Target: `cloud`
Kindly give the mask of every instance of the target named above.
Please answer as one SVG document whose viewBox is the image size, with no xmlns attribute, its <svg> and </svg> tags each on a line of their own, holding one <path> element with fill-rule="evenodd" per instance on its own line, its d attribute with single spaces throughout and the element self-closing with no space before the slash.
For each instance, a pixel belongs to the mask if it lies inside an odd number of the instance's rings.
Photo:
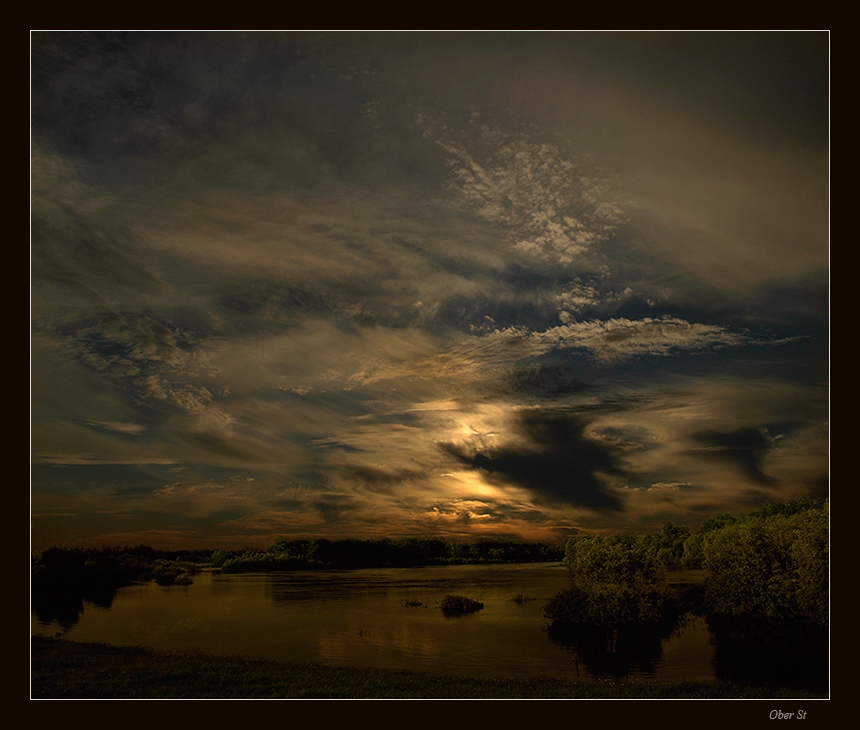
<svg viewBox="0 0 860 730">
<path fill-rule="evenodd" d="M 108 421 L 87 421 L 86 424 L 96 428 L 104 429 L 121 434 L 136 435 L 144 432 L 147 428 L 141 424 L 124 422 Z"/>
<path fill-rule="evenodd" d="M 589 387 L 581 378 L 580 369 L 568 363 L 539 362 L 515 367 L 507 378 L 505 383 L 500 386 L 500 390 L 507 398 L 522 399 L 542 398 L 549 399 L 555 399 L 585 390 Z"/>
<path fill-rule="evenodd" d="M 359 464 L 351 464 L 340 468 L 339 477 L 352 484 L 357 485 L 372 492 L 388 494 L 394 494 L 398 492 L 402 494 L 403 490 L 397 490 L 403 484 L 421 476 L 421 472 L 401 467 L 392 468 L 390 467 Z"/>
<path fill-rule="evenodd" d="M 449 155 L 450 183 L 461 205 L 505 229 L 508 242 L 523 257 L 563 265 L 580 263 L 616 230 L 623 218 L 622 205 L 611 195 L 609 183 L 583 163 L 553 145 L 508 136 L 500 130 L 481 125 L 466 144 L 441 137 L 437 142 Z M 436 132 L 428 130 L 429 134 L 445 135 L 447 130 Z"/>
<path fill-rule="evenodd" d="M 553 535 L 645 523 L 673 511 L 697 515 L 773 496 L 820 492 L 827 475 L 827 151 L 826 102 L 826 44 L 796 56 L 786 35 L 756 36 L 735 56 L 742 35 L 456 34 L 39 33 L 34 35 L 32 66 L 32 326 L 34 502 L 83 515 L 77 525 L 104 534 L 148 534 L 174 540 L 181 529 L 257 541 L 267 534 L 386 534 L 392 524 L 405 533 Z M 130 527 L 112 526 L 102 501 Z"/>
<path fill-rule="evenodd" d="M 31 268 L 34 284 L 39 294 L 34 300 L 36 316 L 63 317 L 69 310 L 70 296 L 76 307 L 110 308 L 117 302 L 164 293 L 164 287 L 158 272 L 158 263 L 144 244 L 136 238 L 117 210 L 117 201 L 110 193 L 83 182 L 86 170 L 50 148 L 48 144 L 36 134 L 31 151 Z"/>
<path fill-rule="evenodd" d="M 330 524 L 348 521 L 353 518 L 356 506 L 356 500 L 349 495 L 329 493 L 323 495 L 316 499 L 311 501 L 310 504 L 319 514 L 323 521 Z M 365 521 L 367 521 L 367 514 L 363 515 Z M 382 522 L 381 518 L 377 520 Z"/>
<path fill-rule="evenodd" d="M 677 318 L 665 317 L 660 319 L 648 318 L 640 320 L 617 319 L 574 322 L 535 332 L 522 326 L 496 329 L 481 335 L 463 338 L 446 352 L 426 358 L 406 359 L 398 363 L 368 363 L 350 378 L 356 383 L 369 384 L 385 379 L 409 377 L 451 379 L 463 381 L 484 379 L 497 373 L 507 373 L 518 364 L 554 351 L 583 352 L 597 363 L 606 365 L 641 356 L 667 356 L 671 354 L 755 343 L 754 339 L 746 333 L 736 333 L 723 326 L 691 323 Z"/>
<path fill-rule="evenodd" d="M 777 483 L 774 478 L 764 473 L 763 466 L 768 453 L 774 448 L 775 438 L 769 435 L 767 429 L 749 427 L 726 432 L 714 430 L 710 430 L 697 433 L 694 438 L 703 445 L 703 452 L 710 458 L 728 461 L 736 465 L 754 482 L 768 486 Z"/>
<path fill-rule="evenodd" d="M 198 415 L 213 410 L 216 399 L 224 393 L 213 382 L 218 373 L 209 360 L 206 342 L 195 337 L 175 323 L 168 323 L 149 314 L 132 312 L 116 313 L 57 324 L 49 334 L 55 342 L 83 365 L 96 371 L 109 380 L 129 390 L 141 401 L 160 401 L 190 415 Z"/>
<path fill-rule="evenodd" d="M 597 361 L 612 362 L 643 355 L 662 356 L 686 350 L 701 350 L 711 347 L 735 346 L 748 343 L 750 339 L 745 333 L 734 333 L 723 326 L 692 323 L 673 317 L 664 317 L 659 319 L 645 318 L 641 320 L 617 319 L 598 321 L 577 322 L 550 329 L 537 335 L 538 339 L 559 347 L 585 348 Z"/>
<path fill-rule="evenodd" d="M 440 399 L 438 400 L 422 402 L 413 404 L 408 410 L 411 411 L 446 411 L 457 410 L 459 406 L 456 401 L 448 399 Z"/>
<path fill-rule="evenodd" d="M 649 491 L 653 490 L 657 491 L 668 490 L 673 491 L 692 486 L 694 485 L 690 482 L 674 482 L 670 483 L 658 482 L 651 485 L 648 489 Z"/>
<path fill-rule="evenodd" d="M 503 485 L 507 483 L 527 488 L 538 502 L 561 503 L 603 512 L 616 512 L 622 509 L 622 502 L 611 490 L 606 482 L 607 477 L 624 475 L 619 455 L 612 447 L 588 437 L 585 432 L 586 423 L 571 415 L 534 411 L 523 413 L 519 423 L 519 440 L 485 451 L 471 448 L 468 444 L 445 443 L 440 446 L 458 461 L 480 471 L 489 482 Z"/>
<path fill-rule="evenodd" d="M 41 454 L 33 456 L 33 462 L 38 463 L 65 466 L 112 465 L 137 465 L 144 464 L 167 465 L 180 463 L 175 459 L 166 457 L 150 456 L 138 456 L 118 457 L 90 455 L 76 453 L 74 454 Z"/>
<path fill-rule="evenodd" d="M 152 500 L 147 500 L 147 508 L 197 518 L 208 517 L 216 513 L 227 511 L 234 513 L 238 511 L 244 513 L 257 506 L 253 499 L 253 480 L 248 479 L 237 483 L 223 484 L 208 482 L 175 482 L 152 492 Z"/>
</svg>

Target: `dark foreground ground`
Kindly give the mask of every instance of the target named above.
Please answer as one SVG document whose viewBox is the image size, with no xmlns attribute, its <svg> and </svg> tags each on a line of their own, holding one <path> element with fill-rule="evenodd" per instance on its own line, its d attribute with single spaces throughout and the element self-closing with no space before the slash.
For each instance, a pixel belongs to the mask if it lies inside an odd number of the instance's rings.
<svg viewBox="0 0 860 730">
<path fill-rule="evenodd" d="M 223 657 L 191 652 L 162 652 L 146 649 L 33 637 L 31 647 L 31 699 L 432 699 L 782 699 L 795 698 L 826 699 L 827 694 L 716 683 L 647 684 L 640 682 L 577 682 L 546 678 L 510 679 L 485 679 L 442 676 L 406 671 L 340 667 L 268 661 L 241 657 Z"/>
</svg>

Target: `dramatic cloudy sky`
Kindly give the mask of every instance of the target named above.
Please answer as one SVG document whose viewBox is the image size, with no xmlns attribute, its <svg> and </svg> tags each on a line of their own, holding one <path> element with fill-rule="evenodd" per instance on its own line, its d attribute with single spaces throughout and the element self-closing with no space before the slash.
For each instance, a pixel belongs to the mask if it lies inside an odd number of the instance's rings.
<svg viewBox="0 0 860 730">
<path fill-rule="evenodd" d="M 35 33 L 31 45 L 31 498 L 33 545 L 263 546 L 281 537 L 501 536 L 554 541 L 581 531 L 648 530 L 673 519 L 694 526 L 713 513 L 747 511 L 769 500 L 828 494 L 829 40 L 827 33 Z"/>
</svg>

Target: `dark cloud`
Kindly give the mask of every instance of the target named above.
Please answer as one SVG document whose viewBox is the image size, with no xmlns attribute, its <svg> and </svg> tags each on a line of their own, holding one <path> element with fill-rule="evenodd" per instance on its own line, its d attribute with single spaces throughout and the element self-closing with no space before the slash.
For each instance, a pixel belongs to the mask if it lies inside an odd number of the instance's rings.
<svg viewBox="0 0 860 730">
<path fill-rule="evenodd" d="M 568 504 L 601 512 L 616 512 L 622 509 L 622 502 L 609 491 L 601 475 L 623 476 L 619 453 L 613 448 L 588 438 L 584 432 L 586 423 L 571 415 L 554 413 L 532 412 L 524 415 L 520 424 L 522 441 L 486 453 L 479 451 L 472 453 L 466 448 L 453 444 L 444 444 L 443 449 L 463 463 L 482 471 L 491 483 L 512 484 L 529 489 L 539 502 Z"/>
<path fill-rule="evenodd" d="M 341 474 L 349 482 L 361 485 L 365 489 L 371 492 L 391 495 L 396 492 L 396 486 L 420 476 L 419 472 L 410 469 L 400 468 L 387 468 L 365 465 L 350 465 L 343 468 Z"/>
<path fill-rule="evenodd" d="M 255 278 L 246 274 L 242 276 L 233 275 L 217 290 L 212 292 L 214 307 L 222 319 L 222 332 L 227 335 L 240 335 L 277 333 L 294 326 L 297 319 L 308 314 L 320 316 L 330 316 L 337 312 L 337 303 L 317 291 L 313 291 L 301 285 L 263 277 Z"/>
<path fill-rule="evenodd" d="M 766 485 L 776 484 L 776 480 L 763 472 L 764 460 L 774 447 L 774 439 L 768 433 L 767 429 L 749 427 L 726 432 L 714 430 L 700 432 L 693 437 L 704 446 L 704 452 L 708 457 L 733 463 L 744 471 L 747 477 L 757 484 Z"/>
<path fill-rule="evenodd" d="M 160 278 L 160 264 L 149 248 L 134 235 L 112 206 L 100 201 L 94 205 L 91 197 L 99 193 L 82 181 L 84 174 L 79 166 L 60 157 L 37 136 L 33 141 L 32 160 L 31 223 L 31 271 L 40 295 L 37 300 L 43 305 L 54 300 L 58 308 L 68 307 L 70 295 L 101 306 L 112 297 L 140 297 L 165 292 L 166 288 Z"/>
<path fill-rule="evenodd" d="M 209 453 L 227 459 L 235 459 L 247 465 L 266 460 L 257 449 L 245 447 L 241 439 L 235 438 L 231 440 L 216 432 L 192 432 L 183 436 L 184 441 Z"/>
<path fill-rule="evenodd" d="M 333 494 L 324 494 L 311 502 L 311 506 L 317 511 L 322 519 L 327 523 L 336 523 L 348 520 L 351 510 L 356 504 L 355 500 L 347 495 Z"/>
<path fill-rule="evenodd" d="M 33 274 L 41 281 L 64 285 L 70 289 L 96 297 L 107 289 L 122 286 L 145 293 L 157 292 L 161 284 L 147 268 L 144 256 L 125 230 L 112 230 L 95 225 L 78 214 L 70 212 L 64 221 L 56 215 L 53 219 L 36 210 L 33 214 L 31 232 Z"/>
<path fill-rule="evenodd" d="M 528 523 L 537 524 L 545 524 L 551 520 L 545 513 L 540 510 L 534 509 L 523 509 L 516 506 L 505 504 L 500 504 L 495 507 L 494 512 L 502 518 L 509 520 L 521 520 Z"/>
<path fill-rule="evenodd" d="M 830 493 L 830 478 L 826 475 L 809 481 L 808 485 L 810 497 L 816 499 L 825 499 L 829 497 Z"/>
<path fill-rule="evenodd" d="M 578 376 L 578 371 L 572 367 L 563 363 L 537 363 L 516 369 L 507 380 L 512 395 L 518 395 L 545 398 L 553 398 L 583 391 L 588 387 Z"/>
</svg>

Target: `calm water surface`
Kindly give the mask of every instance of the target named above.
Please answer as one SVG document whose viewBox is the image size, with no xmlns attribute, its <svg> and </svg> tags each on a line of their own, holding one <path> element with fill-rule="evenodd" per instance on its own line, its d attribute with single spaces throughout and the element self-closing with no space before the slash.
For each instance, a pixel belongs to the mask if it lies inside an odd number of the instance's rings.
<svg viewBox="0 0 860 730">
<path fill-rule="evenodd" d="M 70 640 L 247 655 L 268 659 L 415 670 L 478 676 L 550 676 L 585 679 L 619 673 L 618 665 L 608 668 L 571 643 L 549 636 L 542 606 L 551 596 L 567 586 L 566 570 L 557 564 L 524 564 L 520 565 L 477 565 L 342 571 L 314 571 L 229 575 L 208 572 L 195 576 L 194 585 L 165 587 L 150 583 L 121 588 L 108 609 L 87 602 L 77 623 L 64 633 Z M 624 676 L 660 681 L 713 681 L 715 659 L 704 619 L 695 619 L 663 638 L 652 639 L 648 648 L 625 659 L 622 670 Z M 437 604 L 449 592 L 483 601 L 484 609 L 475 614 L 446 619 Z M 61 630 L 59 625 L 32 619 L 32 634 L 53 635 Z M 511 599 L 520 594 L 535 599 L 519 603 Z"/>
</svg>

